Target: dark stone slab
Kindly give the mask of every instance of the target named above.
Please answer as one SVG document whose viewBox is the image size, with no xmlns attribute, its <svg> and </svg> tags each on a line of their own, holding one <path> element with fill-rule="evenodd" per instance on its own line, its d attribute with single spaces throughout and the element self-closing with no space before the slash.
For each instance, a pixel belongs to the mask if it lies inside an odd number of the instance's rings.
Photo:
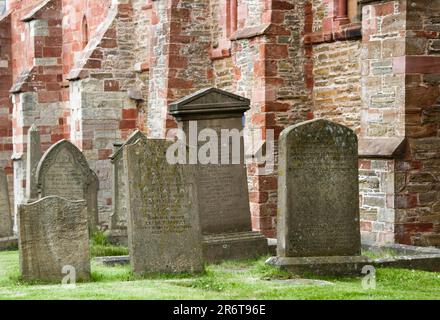
<svg viewBox="0 0 440 320">
<path fill-rule="evenodd" d="M 37 179 L 40 196 L 42 198 L 49 196 L 57 196 L 71 200 L 86 200 L 88 213 L 89 226 L 90 230 L 94 230 L 99 222 L 98 213 L 98 202 L 97 198 L 99 186 L 98 177 L 90 168 L 85 157 L 77 147 L 67 140 L 62 140 L 48 149 L 39 162 L 37 169 Z"/>
<path fill-rule="evenodd" d="M 361 243 L 359 211 L 358 152 L 357 136 L 349 128 L 324 120 L 317 119 L 292 126 L 281 132 L 279 147 L 278 225 L 277 257 L 270 259 L 267 263 L 296 272 L 308 271 L 318 274 L 354 274 L 369 260 L 361 256 Z"/>
<path fill-rule="evenodd" d="M 217 263 L 226 260 L 249 259 L 256 258 L 262 255 L 268 254 L 269 252 L 267 239 L 257 232 L 242 232 L 240 233 L 231 233 L 212 235 L 205 235 L 203 238 L 203 253 L 204 261 L 211 263 Z"/>
<path fill-rule="evenodd" d="M 325 257 L 271 257 L 266 263 L 295 274 L 306 274 L 308 273 L 318 275 L 358 275 L 358 276 L 362 275 L 362 268 L 367 265 L 371 265 L 372 261 L 365 257 L 359 256 L 329 256 Z"/>
<path fill-rule="evenodd" d="M 279 155 L 278 256 L 283 257 L 355 256 L 361 254 L 361 244 L 359 216 L 358 147 L 357 138 L 354 132 L 348 128 L 325 120 L 314 120 L 287 128 L 281 134 L 279 146 Z"/>
<path fill-rule="evenodd" d="M 125 146 L 135 143 L 139 139 L 146 139 L 146 136 L 140 131 L 136 129 L 123 144 L 117 145 L 117 149 L 114 154 L 109 157 L 113 166 L 113 211 L 110 222 L 110 230 L 111 228 L 110 236 L 116 240 L 116 238 L 120 238 L 121 230 L 127 230 L 127 198 L 125 192 L 125 172 L 123 154 L 123 150 Z M 125 241 L 121 237 L 120 241 Z"/>
<path fill-rule="evenodd" d="M 61 282 L 64 277 L 62 271 L 65 266 L 71 266 L 75 268 L 77 281 L 90 280 L 90 260 L 87 204 L 85 200 L 71 201 L 55 196 L 50 196 L 33 203 L 20 205 L 18 209 L 20 267 L 22 278 L 27 281 L 48 281 Z"/>
<path fill-rule="evenodd" d="M 199 219 L 197 191 L 194 177 L 193 166 L 169 164 L 166 158 L 166 153 L 171 143 L 164 140 L 146 140 L 140 139 L 134 144 L 124 147 L 124 156 L 128 202 L 128 238 L 132 269 L 137 274 L 157 272 L 197 272 L 203 270 L 202 251 L 202 243 Z"/>
<path fill-rule="evenodd" d="M 252 231 L 252 227 L 249 203 L 249 198 L 247 172 L 244 156 L 244 149 L 243 136 L 239 141 L 240 155 L 238 161 L 232 162 L 232 138 L 229 142 L 230 154 L 230 162 L 225 164 L 221 162 L 221 151 L 219 142 L 219 151 L 218 163 L 204 164 L 197 163 L 196 174 L 202 232 L 206 239 L 223 239 L 223 249 L 217 245 L 215 240 L 204 249 L 204 256 L 210 261 L 241 258 L 257 255 L 268 254 L 267 241 L 263 235 L 254 232 L 251 241 L 248 236 Z M 170 112 L 177 120 L 180 128 L 186 133 L 188 149 L 198 151 L 206 142 L 200 142 L 196 145 L 191 145 L 189 138 L 193 129 L 199 135 L 204 129 L 211 129 L 215 131 L 218 137 L 222 137 L 222 130 L 234 130 L 238 132 L 244 129 L 242 119 L 246 111 L 250 109 L 250 100 L 215 88 L 208 88 L 181 99 L 170 105 Z M 227 241 L 232 241 L 229 245 Z M 241 240 L 242 244 L 238 244 Z"/>
</svg>

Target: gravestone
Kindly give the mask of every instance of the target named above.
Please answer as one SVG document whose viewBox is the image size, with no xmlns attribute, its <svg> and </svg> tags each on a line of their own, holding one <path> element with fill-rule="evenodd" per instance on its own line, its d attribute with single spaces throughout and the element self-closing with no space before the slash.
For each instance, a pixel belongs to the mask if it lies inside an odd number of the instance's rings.
<svg viewBox="0 0 440 320">
<path fill-rule="evenodd" d="M 277 228 L 278 240 L 277 257 L 270 259 L 269 263 L 297 272 L 308 271 L 319 273 L 346 273 L 357 272 L 366 259 L 360 256 L 361 246 L 359 206 L 358 159 L 358 144 L 356 134 L 348 128 L 325 120 L 313 120 L 286 128 L 281 134 L 279 144 L 278 222 Z"/>
<path fill-rule="evenodd" d="M 11 209 L 9 196 L 8 187 L 7 177 L 5 172 L 3 168 L 0 168 L 0 238 L 5 238 L 13 236 L 13 226 L 11 214 Z"/>
<path fill-rule="evenodd" d="M 37 166 L 37 180 L 39 192 L 41 198 L 54 195 L 71 200 L 86 200 L 89 220 L 89 227 L 91 231 L 95 229 L 98 223 L 98 208 L 97 195 L 99 187 L 99 182 L 97 176 L 90 168 L 82 152 L 74 145 L 65 139 L 53 145 L 44 155 Z"/>
<path fill-rule="evenodd" d="M 171 143 L 164 140 L 147 140 L 139 139 L 135 144 L 124 146 L 124 161 L 126 169 L 126 181 L 128 201 L 128 224 L 129 246 L 132 269 L 137 274 L 157 272 L 197 272 L 203 270 L 201 236 L 197 203 L 197 193 L 192 166 L 169 164 L 166 157 L 166 152 Z"/>
<path fill-rule="evenodd" d="M 269 253 L 267 239 L 259 233 L 252 231 L 246 164 L 245 165 L 243 135 L 239 140 L 239 161 L 233 161 L 233 139 L 229 139 L 224 146 L 229 149 L 228 163 L 222 163 L 222 142 L 217 140 L 219 150 L 218 154 L 218 164 L 202 164 L 198 162 L 196 171 L 199 201 L 199 207 L 202 230 L 204 237 L 204 257 L 206 261 L 215 262 L 227 259 L 240 258 L 248 258 Z M 250 109 L 250 100 L 215 88 L 207 88 L 175 102 L 170 105 L 170 114 L 174 116 L 178 122 L 179 128 L 185 132 L 190 152 L 196 148 L 196 154 L 207 142 L 200 142 L 196 145 L 191 145 L 190 137 L 193 130 L 196 134 L 195 140 L 204 129 L 213 129 L 221 140 L 222 130 L 234 130 L 238 132 L 243 130 L 243 117 L 245 112 Z M 188 159 L 191 163 L 191 154 Z"/>
<path fill-rule="evenodd" d="M 64 277 L 63 268 L 67 266 L 75 267 L 76 281 L 85 281 L 90 279 L 90 258 L 87 207 L 86 200 L 72 201 L 56 196 L 50 196 L 33 203 L 20 205 L 18 209 L 20 269 L 24 281 L 48 281 L 61 282 Z"/>
<path fill-rule="evenodd" d="M 40 134 L 38 128 L 34 123 L 28 132 L 27 156 L 26 179 L 26 197 L 29 201 L 38 199 L 38 191 L 36 173 L 38 165 L 42 155 L 41 150 Z"/>
<path fill-rule="evenodd" d="M 130 135 L 130 136 L 123 144 L 115 145 L 117 149 L 114 154 L 109 157 L 113 166 L 113 213 L 111 214 L 109 240 L 113 243 L 118 244 L 126 244 L 128 235 L 127 232 L 127 197 L 125 193 L 126 188 L 125 185 L 125 176 L 123 156 L 123 150 L 126 145 L 133 144 L 139 139 L 146 139 L 146 136 L 141 131 L 137 130 Z"/>
</svg>

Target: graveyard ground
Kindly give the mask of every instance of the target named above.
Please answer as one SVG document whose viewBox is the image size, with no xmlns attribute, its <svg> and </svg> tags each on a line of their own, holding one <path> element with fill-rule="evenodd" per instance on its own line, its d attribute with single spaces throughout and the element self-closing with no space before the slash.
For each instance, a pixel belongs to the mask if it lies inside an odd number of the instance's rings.
<svg viewBox="0 0 440 320">
<path fill-rule="evenodd" d="M 362 290 L 361 278 L 319 278 L 320 281 L 313 284 L 286 284 L 283 280 L 294 277 L 264 264 L 265 256 L 258 260 L 238 262 L 226 262 L 220 265 L 208 265 L 204 274 L 197 276 L 181 275 L 177 276 L 165 275 L 156 275 L 145 278 L 135 278 L 130 271 L 130 266 L 107 267 L 96 263 L 92 264 L 93 281 L 89 283 L 78 284 L 74 289 L 65 288 L 60 285 L 26 284 L 19 280 L 18 251 L 0 252 L 0 299 L 48 299 L 52 300 L 61 299 L 440 299 L 440 273 L 434 273 L 408 270 L 392 269 L 377 269 L 377 286 L 375 290 Z"/>
</svg>

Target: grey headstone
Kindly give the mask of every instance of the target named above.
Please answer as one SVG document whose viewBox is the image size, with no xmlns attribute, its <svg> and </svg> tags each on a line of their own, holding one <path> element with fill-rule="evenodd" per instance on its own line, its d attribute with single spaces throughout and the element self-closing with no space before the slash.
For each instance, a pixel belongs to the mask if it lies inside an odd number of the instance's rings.
<svg viewBox="0 0 440 320">
<path fill-rule="evenodd" d="M 111 218 L 111 223 L 110 228 L 113 230 L 123 229 L 123 230 L 127 228 L 127 197 L 125 193 L 126 188 L 125 185 L 125 176 L 123 156 L 123 150 L 125 146 L 135 143 L 139 139 L 146 139 L 146 137 L 141 131 L 137 130 L 130 135 L 130 137 L 121 145 L 119 145 L 117 150 L 110 158 L 111 162 L 113 165 L 113 212 Z"/>
<path fill-rule="evenodd" d="M 313 120 L 287 128 L 281 134 L 279 144 L 279 159 L 278 250 L 278 257 L 360 256 L 361 248 L 359 209 L 358 156 L 358 145 L 357 138 L 354 132 L 348 128 L 325 120 Z"/>
<path fill-rule="evenodd" d="M 90 279 L 90 257 L 88 223 L 86 201 L 71 201 L 55 196 L 50 196 L 31 204 L 24 204 L 19 206 L 18 211 L 20 266 L 22 278 L 26 281 L 55 281 L 61 283 L 62 279 L 67 275 L 63 273 L 63 267 L 70 266 L 75 268 L 76 277 L 77 281 Z"/>
<path fill-rule="evenodd" d="M 12 222 L 10 202 L 8 188 L 7 176 L 3 168 L 0 168 L 0 238 L 4 238 L 12 236 L 13 232 L 13 227 Z"/>
<path fill-rule="evenodd" d="M 36 177 L 36 173 L 38 165 L 42 155 L 41 149 L 40 134 L 38 129 L 34 123 L 28 132 L 27 154 L 26 181 L 26 198 L 29 200 L 33 200 L 38 199 L 38 189 Z"/>
<path fill-rule="evenodd" d="M 247 181 L 247 170 L 244 161 L 244 153 L 243 138 L 240 138 L 240 164 L 211 164 L 203 165 L 199 164 L 196 171 L 202 229 L 203 234 L 213 234 L 248 231 L 252 229 L 249 202 L 249 197 Z M 250 109 L 249 100 L 214 88 L 210 88 L 186 97 L 170 105 L 170 112 L 179 122 L 179 126 L 186 134 L 187 139 L 189 139 L 191 122 L 197 124 L 197 135 L 206 128 L 215 130 L 220 138 L 222 129 L 236 129 L 240 131 L 243 129 L 242 119 L 244 112 Z M 199 142 L 198 149 L 206 142 Z M 221 161 L 220 151 L 218 160 Z M 232 148 L 229 153 L 232 154 Z"/>
<path fill-rule="evenodd" d="M 87 204 L 89 221 L 89 227 L 91 230 L 95 229 L 98 223 L 98 204 L 97 197 L 99 186 L 98 176 L 91 170 L 82 152 L 74 145 L 66 140 L 62 140 L 51 147 L 43 156 L 39 163 L 37 170 L 37 179 L 39 192 L 41 198 L 54 195 L 71 200 L 86 200 Z"/>
<path fill-rule="evenodd" d="M 196 173 L 201 224 L 204 237 L 204 252 L 205 260 L 215 262 L 226 259 L 249 258 L 268 253 L 267 241 L 263 235 L 252 231 L 252 226 L 250 210 L 247 171 L 245 161 L 243 136 L 239 140 L 239 150 L 240 160 L 232 162 L 233 146 L 233 139 L 224 144 L 229 150 L 229 164 L 222 163 L 221 140 L 222 130 L 234 130 L 240 133 L 243 129 L 243 117 L 245 112 L 250 109 L 250 100 L 225 91 L 214 88 L 207 88 L 175 102 L 170 105 L 170 114 L 174 116 L 178 122 L 179 128 L 185 132 L 190 152 L 195 149 L 197 153 L 206 142 L 199 142 L 197 146 L 192 146 L 190 142 L 191 126 L 197 125 L 196 139 L 202 130 L 207 129 L 215 130 L 220 140 L 218 144 L 219 148 L 218 164 L 198 164 Z"/>
<path fill-rule="evenodd" d="M 171 143 L 161 140 L 145 140 L 141 139 L 132 145 L 127 145 L 124 149 L 124 160 L 126 168 L 126 178 L 128 202 L 128 224 L 129 246 L 132 269 L 137 274 L 156 272 L 196 272 L 202 270 L 202 244 L 197 203 L 197 196 L 192 166 L 184 165 L 170 165 L 166 158 L 166 152 Z"/>
</svg>

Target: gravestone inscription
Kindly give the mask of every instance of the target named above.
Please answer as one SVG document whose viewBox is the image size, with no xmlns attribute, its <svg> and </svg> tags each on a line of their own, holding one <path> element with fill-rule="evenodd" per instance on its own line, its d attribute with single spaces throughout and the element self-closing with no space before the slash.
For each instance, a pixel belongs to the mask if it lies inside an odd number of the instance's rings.
<svg viewBox="0 0 440 320">
<path fill-rule="evenodd" d="M 310 264 L 311 268 L 320 268 L 325 265 L 335 269 L 342 265 L 349 270 L 353 263 L 365 261 L 361 256 L 361 245 L 359 207 L 358 158 L 358 144 L 356 134 L 347 127 L 324 120 L 318 119 L 292 126 L 284 130 L 280 136 L 279 149 L 278 224 L 278 258 L 270 261 L 276 265 L 294 265 Z"/>
<path fill-rule="evenodd" d="M 22 278 L 27 281 L 61 281 L 65 276 L 62 269 L 69 266 L 74 268 L 76 280 L 90 280 L 90 261 L 87 207 L 86 200 L 72 201 L 56 196 L 50 196 L 33 203 L 20 205 L 18 210 L 20 268 Z"/>
<path fill-rule="evenodd" d="M 202 270 L 202 244 L 198 210 L 197 196 L 193 170 L 193 166 L 168 164 L 166 157 L 166 152 L 171 143 L 164 140 L 146 140 L 140 139 L 134 144 L 124 147 L 124 157 L 128 203 L 128 238 L 132 268 L 136 274 L 156 272 L 197 272 Z"/>
<path fill-rule="evenodd" d="M 83 154 L 77 147 L 67 140 L 63 140 L 53 145 L 44 155 L 37 166 L 37 180 L 40 197 L 44 197 L 54 195 L 71 200 L 86 200 L 89 219 L 89 226 L 91 230 L 95 229 L 98 223 L 98 206 L 97 195 L 99 187 L 99 182 L 97 176 L 90 168 Z"/>
</svg>

